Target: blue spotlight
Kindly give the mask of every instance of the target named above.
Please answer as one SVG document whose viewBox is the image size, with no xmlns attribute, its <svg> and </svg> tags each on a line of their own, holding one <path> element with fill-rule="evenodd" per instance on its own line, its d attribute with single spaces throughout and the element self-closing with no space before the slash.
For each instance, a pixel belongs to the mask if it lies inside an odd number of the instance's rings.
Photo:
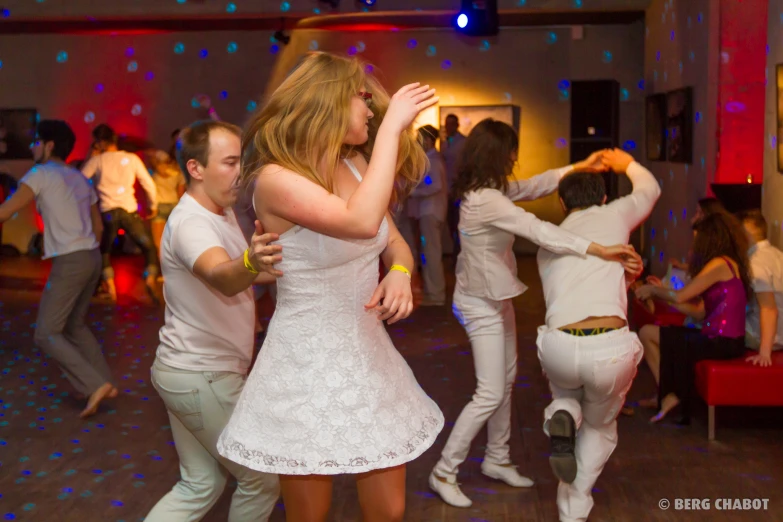
<svg viewBox="0 0 783 522">
<path fill-rule="evenodd" d="M 460 29 L 464 29 L 468 24 L 468 16 L 464 13 L 462 13 L 458 15 L 457 20 L 457 25 Z"/>
</svg>

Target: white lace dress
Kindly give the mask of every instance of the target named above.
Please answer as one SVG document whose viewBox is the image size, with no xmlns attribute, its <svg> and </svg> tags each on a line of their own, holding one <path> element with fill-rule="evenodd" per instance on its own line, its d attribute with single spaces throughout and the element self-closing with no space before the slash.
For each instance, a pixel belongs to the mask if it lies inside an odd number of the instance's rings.
<svg viewBox="0 0 783 522">
<path fill-rule="evenodd" d="M 227 459 L 259 471 L 288 475 L 360 473 L 403 464 L 416 458 L 432 445 L 445 422 L 439 407 L 422 391 L 409 367 L 394 346 L 377 314 L 364 310 L 378 284 L 379 256 L 387 245 L 388 225 L 384 220 L 375 238 L 366 240 L 343 240 L 330 237 L 296 226 L 280 237 L 283 259 L 279 266 L 285 275 L 279 279 L 276 309 L 269 326 L 266 339 L 230 420 L 217 443 L 218 452 Z M 357 178 L 361 178 L 353 165 L 346 161 Z"/>
</svg>

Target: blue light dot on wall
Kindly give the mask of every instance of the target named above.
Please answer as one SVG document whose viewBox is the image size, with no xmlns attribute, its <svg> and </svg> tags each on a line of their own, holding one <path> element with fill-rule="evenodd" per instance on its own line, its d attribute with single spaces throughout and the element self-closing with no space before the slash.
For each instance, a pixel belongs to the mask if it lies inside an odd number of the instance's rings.
<svg viewBox="0 0 783 522">
<path fill-rule="evenodd" d="M 68 58 L 68 53 L 65 51 L 61 51 L 57 54 L 56 61 L 59 63 L 63 63 L 67 62 Z"/>
<path fill-rule="evenodd" d="M 237 8 L 236 4 L 232 2 L 231 2 L 227 4 L 226 8 L 226 12 L 231 13 L 232 13 L 236 12 Z"/>
<path fill-rule="evenodd" d="M 194 109 L 199 107 L 200 105 L 200 104 L 199 100 L 195 97 L 194 96 L 191 100 L 191 105 Z"/>
<path fill-rule="evenodd" d="M 0 62 L 0 69 L 2 69 L 3 63 L 1 59 Z"/>
<path fill-rule="evenodd" d="M 525 6 L 526 2 L 526 0 L 518 0 L 517 2 L 517 6 L 520 7 L 521 7 Z"/>
<path fill-rule="evenodd" d="M 229 43 L 227 46 L 227 52 L 230 53 L 234 53 L 237 51 L 238 47 L 236 43 L 237 42 L 229 42 Z"/>
<path fill-rule="evenodd" d="M 319 45 L 317 41 L 316 40 L 312 40 L 309 45 L 309 50 L 314 51 L 319 49 Z"/>
<path fill-rule="evenodd" d="M 257 108 L 257 104 L 256 102 L 251 100 L 252 101 L 249 101 L 246 108 L 247 108 L 247 111 L 251 112 L 255 110 Z"/>
<path fill-rule="evenodd" d="M 320 8 L 314 8 L 313 10 L 314 14 L 321 14 Z"/>
<path fill-rule="evenodd" d="M 663 262 L 664 258 L 664 253 L 662 250 L 659 255 L 659 262 Z"/>
<path fill-rule="evenodd" d="M 656 61 L 660 61 L 661 53 L 660 51 L 656 51 Z"/>
<path fill-rule="evenodd" d="M 726 110 L 731 113 L 735 113 L 744 111 L 746 107 L 743 103 L 736 101 L 726 102 Z"/>
<path fill-rule="evenodd" d="M 202 49 L 199 53 L 200 58 L 204 59 L 205 58 L 208 56 L 208 50 L 206 49 Z"/>
<path fill-rule="evenodd" d="M 488 51 L 489 50 L 491 46 L 488 40 L 482 40 L 479 47 L 479 51 L 484 52 Z"/>
<path fill-rule="evenodd" d="M 426 51 L 426 56 L 431 57 L 435 56 L 437 53 L 436 47 L 433 45 L 429 45 Z"/>
<path fill-rule="evenodd" d="M 635 150 L 636 148 L 636 142 L 632 140 L 628 140 L 623 143 L 623 147 L 622 148 L 627 151 Z"/>
<path fill-rule="evenodd" d="M 452 65 L 451 61 L 448 60 L 444 60 L 441 64 L 441 68 L 445 70 L 446 69 L 450 69 Z"/>
<path fill-rule="evenodd" d="M 270 53 L 272 54 L 276 54 L 279 50 L 280 49 L 278 45 L 277 44 L 273 44 L 270 48 Z"/>
<path fill-rule="evenodd" d="M 135 116 L 137 116 L 142 113 L 142 109 L 141 105 L 137 104 L 136 104 L 132 106 L 131 113 Z"/>
<path fill-rule="evenodd" d="M 776 148 L 777 142 L 777 138 L 775 135 L 771 134 L 769 137 L 769 143 L 771 148 L 774 149 Z"/>
<path fill-rule="evenodd" d="M 178 5 L 179 4 L 183 4 L 186 3 L 186 0 L 177 0 Z"/>
<path fill-rule="evenodd" d="M 558 138 L 555 142 L 555 146 L 558 148 L 563 148 L 567 146 L 568 144 L 567 140 L 564 138 Z"/>
<path fill-rule="evenodd" d="M 132 61 L 128 63 L 127 67 L 127 71 L 130 72 L 136 72 L 138 68 L 138 65 L 136 61 Z"/>
<path fill-rule="evenodd" d="M 675 38 L 675 31 L 672 30 L 670 34 L 670 39 L 672 42 Z"/>
<path fill-rule="evenodd" d="M 651 238 L 655 239 L 656 232 L 655 228 L 652 228 L 651 231 Z"/>
<path fill-rule="evenodd" d="M 356 46 L 359 53 L 360 52 L 364 52 L 366 49 L 366 45 L 363 41 L 359 41 Z"/>
<path fill-rule="evenodd" d="M 547 44 L 551 45 L 556 43 L 557 41 L 557 35 L 555 32 L 549 31 L 546 36 L 546 40 Z"/>
<path fill-rule="evenodd" d="M 558 92 L 558 97 L 559 101 L 563 102 L 567 101 L 570 97 L 570 93 L 568 89 L 560 89 Z"/>
<path fill-rule="evenodd" d="M 126 53 L 125 53 L 127 57 L 131 57 L 134 56 L 135 51 L 133 47 L 130 47 L 126 49 Z"/>
<path fill-rule="evenodd" d="M 147 72 L 145 75 L 145 80 L 150 81 L 154 79 L 154 73 L 150 72 Z"/>
<path fill-rule="evenodd" d="M 700 112 L 696 112 L 695 115 L 695 120 L 697 123 L 701 121 L 701 116 Z"/>
<path fill-rule="evenodd" d="M 612 61 L 613 57 L 612 58 L 612 53 L 608 51 L 604 51 L 602 55 L 602 61 L 605 63 L 609 63 Z"/>
<path fill-rule="evenodd" d="M 350 46 L 348 49 L 347 54 L 350 56 L 357 54 L 357 48 L 354 46 Z"/>
<path fill-rule="evenodd" d="M 407 43 L 407 47 L 411 49 L 417 47 L 417 40 L 413 39 L 410 39 Z"/>
<path fill-rule="evenodd" d="M 277 39 L 274 35 L 271 35 L 270 38 L 270 43 L 277 43 L 278 40 Z"/>
<path fill-rule="evenodd" d="M 5 18 L 10 17 L 10 10 L 9 10 L 5 8 L 1 11 L 3 17 Z"/>
<path fill-rule="evenodd" d="M 575 8 L 581 8 L 583 5 L 583 0 L 573 0 L 573 4 Z"/>
<path fill-rule="evenodd" d="M 290 10 L 291 6 L 289 2 L 287 1 L 283 1 L 281 4 L 280 9 L 282 12 L 286 12 Z"/>
<path fill-rule="evenodd" d="M 644 90 L 645 88 L 645 83 L 644 79 L 643 79 L 639 81 L 637 85 L 640 90 Z"/>
<path fill-rule="evenodd" d="M 85 115 L 84 117 L 84 121 L 87 123 L 90 123 L 94 121 L 95 119 L 95 115 L 92 111 L 88 111 Z"/>
<path fill-rule="evenodd" d="M 95 91 L 98 93 L 100 93 L 104 91 L 104 85 L 99 83 L 95 87 Z"/>
<path fill-rule="evenodd" d="M 175 54 L 181 54 L 184 52 L 185 48 L 184 44 L 180 42 L 175 44 L 174 49 Z"/>
<path fill-rule="evenodd" d="M 423 179 L 425 185 L 431 185 L 432 183 L 432 179 L 428 174 L 426 177 L 425 175 L 424 181 Z"/>
<path fill-rule="evenodd" d="M 624 88 L 621 88 L 620 93 L 620 100 L 623 101 L 627 101 L 629 98 L 629 93 L 628 89 Z"/>
<path fill-rule="evenodd" d="M 689 58 L 691 62 L 694 62 L 695 60 L 695 54 L 692 50 L 689 54 Z"/>
<path fill-rule="evenodd" d="M 558 89 L 568 89 L 570 86 L 570 82 L 567 80 L 561 80 L 558 84 Z"/>
<path fill-rule="evenodd" d="M 365 72 L 369 74 L 372 74 L 374 70 L 374 68 L 371 64 L 367 64 L 365 67 Z"/>
<path fill-rule="evenodd" d="M 219 94 L 220 99 L 227 99 L 228 95 L 228 92 L 224 90 Z"/>
<path fill-rule="evenodd" d="M 699 13 L 697 19 L 698 22 L 701 23 L 702 23 L 703 19 L 703 17 L 702 13 Z"/>
<path fill-rule="evenodd" d="M 705 158 L 703 157 L 702 156 L 700 160 L 701 168 L 704 169 L 705 165 Z"/>
</svg>

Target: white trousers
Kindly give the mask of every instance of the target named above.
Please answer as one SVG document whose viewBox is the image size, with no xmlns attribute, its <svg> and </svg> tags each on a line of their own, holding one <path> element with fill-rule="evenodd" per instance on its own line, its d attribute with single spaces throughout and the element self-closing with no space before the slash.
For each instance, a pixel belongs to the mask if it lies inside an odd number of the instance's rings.
<svg viewBox="0 0 783 522">
<path fill-rule="evenodd" d="M 442 236 L 445 223 L 432 215 L 423 215 L 418 222 L 421 234 L 422 264 L 422 274 L 425 298 L 438 302 L 444 302 L 446 297 L 446 288 L 443 261 Z"/>
<path fill-rule="evenodd" d="M 510 463 L 510 449 L 508 443 L 510 437 L 511 395 L 517 368 L 517 345 L 515 316 L 511 299 L 497 301 L 454 293 L 453 311 L 468 333 L 473 353 L 477 383 L 477 387 L 471 401 L 465 406 L 457 420 L 442 453 L 441 458 L 434 469 L 436 475 L 446 479 L 457 475 L 459 465 L 467 458 L 472 441 L 486 423 L 488 430 L 488 441 L 484 460 L 501 465 Z"/>
<path fill-rule="evenodd" d="M 217 453 L 216 444 L 232 413 L 244 385 L 246 376 L 231 372 L 193 372 L 169 367 L 156 360 L 152 369 L 152 382 L 167 407 L 173 438 L 179 458 L 181 478 L 174 488 L 159 501 L 145 518 L 146 522 L 193 522 L 201 520 L 220 497 L 230 474 L 237 478 L 237 487 L 232 497 L 228 522 L 266 522 L 273 510 L 280 493 L 278 476 L 251 470 L 224 458 Z"/>
<path fill-rule="evenodd" d="M 616 419 L 635 376 L 637 366 L 643 355 L 642 346 L 636 334 L 625 328 L 594 336 L 576 336 L 543 326 L 538 329 L 538 356 L 549 380 L 553 399 L 544 412 L 544 431 L 548 434 L 548 422 L 556 411 L 565 410 L 571 414 L 578 428 L 575 452 L 578 471 L 575 481 L 571 484 L 560 483 L 558 487 L 557 503 L 561 522 L 585 522 L 593 506 L 591 491 L 604 466 L 617 445 L 617 426 Z"/>
</svg>

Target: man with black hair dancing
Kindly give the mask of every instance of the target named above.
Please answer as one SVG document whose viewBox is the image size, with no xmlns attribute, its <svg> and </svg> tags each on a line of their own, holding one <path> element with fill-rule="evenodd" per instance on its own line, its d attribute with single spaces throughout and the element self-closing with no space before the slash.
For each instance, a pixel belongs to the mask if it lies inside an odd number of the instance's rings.
<svg viewBox="0 0 783 522">
<path fill-rule="evenodd" d="M 561 522 L 585 522 L 593 505 L 592 488 L 618 442 L 616 420 L 643 354 L 640 340 L 627 327 L 627 293 L 623 265 L 598 258 L 559 254 L 541 249 L 538 254 L 538 264 L 547 307 L 545 326 L 538 327 L 538 357 L 550 382 L 553 400 L 545 410 L 544 430 L 551 439 L 550 464 L 559 481 L 557 503 Z M 631 232 L 649 215 L 661 192 L 656 179 L 627 153 L 615 148 L 603 153 L 603 164 L 617 173 L 626 173 L 634 186 L 631 194 L 605 205 L 606 195 L 603 178 L 592 172 L 574 172 L 561 179 L 558 187 L 561 204 L 567 216 L 560 227 L 600 244 L 627 243 Z"/>
<path fill-rule="evenodd" d="M 111 247 L 117 236 L 118 232 L 121 227 L 141 249 L 145 257 L 146 267 L 144 274 L 146 287 L 152 300 L 158 302 L 158 293 L 156 283 L 158 271 L 158 258 L 156 249 L 151 235 L 138 213 L 138 203 L 135 196 L 134 186 L 137 179 L 147 195 L 151 218 L 157 214 L 157 195 L 155 183 L 140 158 L 134 154 L 118 150 L 117 144 L 118 138 L 113 129 L 104 123 L 93 129 L 93 136 L 102 153 L 90 159 L 82 168 L 83 175 L 89 179 L 95 178 L 94 184 L 100 199 L 100 206 L 104 227 L 101 239 L 101 250 L 103 261 L 103 276 L 106 288 L 112 299 L 116 302 L 117 296 L 113 270 L 110 259 Z"/>
<path fill-rule="evenodd" d="M 36 344 L 47 354 L 54 358 L 76 390 L 90 399 L 80 416 L 85 417 L 96 413 L 102 400 L 116 396 L 118 392 L 112 383 L 113 379 L 99 343 L 85 323 L 85 319 L 93 292 L 100 278 L 101 258 L 96 237 L 100 236 L 102 226 L 95 193 L 83 176 L 65 163 L 75 144 L 75 135 L 66 122 L 58 120 L 41 120 L 37 127 L 37 136 L 31 147 L 36 165 L 21 179 L 15 194 L 0 206 L 0 224 L 10 218 L 34 199 L 44 221 L 44 259 L 52 259 L 51 271 L 40 302 L 34 339 Z"/>
</svg>

